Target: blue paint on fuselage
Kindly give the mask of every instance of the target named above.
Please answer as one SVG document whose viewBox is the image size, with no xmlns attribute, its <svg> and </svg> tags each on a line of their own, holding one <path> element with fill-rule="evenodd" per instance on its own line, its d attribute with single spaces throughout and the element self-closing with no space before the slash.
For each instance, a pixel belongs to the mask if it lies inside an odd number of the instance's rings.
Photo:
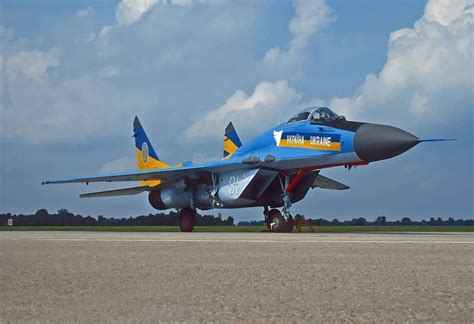
<svg viewBox="0 0 474 324">
<path fill-rule="evenodd" d="M 242 146 L 235 152 L 232 157 L 237 159 L 252 156 L 259 157 L 262 161 L 266 155 L 271 155 L 278 159 L 283 158 L 295 158 L 299 156 L 316 156 L 346 153 L 354 153 L 354 147 L 353 143 L 354 139 L 354 132 L 334 128 L 318 124 L 314 124 L 308 121 L 300 121 L 289 124 L 281 124 L 266 131 Z M 341 144 L 340 151 L 311 149 L 307 148 L 289 147 L 277 147 L 274 135 L 275 130 L 276 132 L 310 134 L 319 135 L 323 134 L 329 136 L 339 135 Z"/>
</svg>

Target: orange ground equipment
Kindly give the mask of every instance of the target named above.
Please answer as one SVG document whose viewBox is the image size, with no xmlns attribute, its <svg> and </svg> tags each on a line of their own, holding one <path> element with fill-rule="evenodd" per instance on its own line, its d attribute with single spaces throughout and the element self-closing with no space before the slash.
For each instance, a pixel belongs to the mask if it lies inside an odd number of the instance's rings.
<svg viewBox="0 0 474 324">
<path fill-rule="evenodd" d="M 308 226 L 312 232 L 316 232 L 314 230 L 313 224 L 310 222 L 304 219 L 295 219 L 294 221 L 294 225 L 298 231 L 299 232 L 301 232 L 301 227 L 306 226 Z"/>
</svg>

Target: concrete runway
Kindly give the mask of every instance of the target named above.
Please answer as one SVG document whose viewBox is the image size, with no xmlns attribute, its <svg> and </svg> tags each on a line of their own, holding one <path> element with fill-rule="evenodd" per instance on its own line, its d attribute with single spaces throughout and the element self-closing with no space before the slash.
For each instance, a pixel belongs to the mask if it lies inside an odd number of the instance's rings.
<svg viewBox="0 0 474 324">
<path fill-rule="evenodd" d="M 158 321 L 269 322 L 373 321 L 416 322 L 474 322 L 474 234 L 332 234 L 212 233 L 110 233 L 64 232 L 0 232 L 0 322 L 154 322 Z"/>
</svg>

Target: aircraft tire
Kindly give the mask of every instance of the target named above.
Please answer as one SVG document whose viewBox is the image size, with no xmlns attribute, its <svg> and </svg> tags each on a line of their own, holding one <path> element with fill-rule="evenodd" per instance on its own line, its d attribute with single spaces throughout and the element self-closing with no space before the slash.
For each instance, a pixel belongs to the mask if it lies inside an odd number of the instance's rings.
<svg viewBox="0 0 474 324">
<path fill-rule="evenodd" d="M 268 231 L 271 232 L 272 232 L 272 224 L 271 226 L 272 221 L 271 216 L 271 211 L 270 211 L 266 213 L 268 214 L 266 215 L 265 216 L 265 223 Z"/>
<path fill-rule="evenodd" d="M 184 208 L 180 210 L 179 219 L 179 226 L 181 231 L 184 232 L 192 232 L 194 227 L 196 223 L 196 213 L 190 208 Z"/>
<path fill-rule="evenodd" d="M 292 232 L 294 225 L 294 221 L 292 216 L 291 217 L 291 214 L 286 222 L 286 227 L 287 225 L 286 232 Z"/>
<path fill-rule="evenodd" d="M 271 231 L 276 232 L 282 233 L 287 232 L 291 232 L 293 228 L 293 218 L 291 217 L 287 220 L 284 218 L 278 209 L 273 209 L 269 211 L 269 222 L 267 225 Z"/>
</svg>

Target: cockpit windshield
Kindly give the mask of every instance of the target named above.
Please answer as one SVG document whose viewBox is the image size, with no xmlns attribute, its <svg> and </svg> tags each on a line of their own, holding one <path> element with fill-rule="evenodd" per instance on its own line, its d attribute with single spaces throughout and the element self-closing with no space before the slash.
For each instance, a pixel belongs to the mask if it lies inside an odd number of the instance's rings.
<svg viewBox="0 0 474 324">
<path fill-rule="evenodd" d="M 311 110 L 304 109 L 306 110 L 301 111 L 296 115 L 288 120 L 287 123 L 287 124 L 296 122 L 304 120 L 308 120 L 309 117 L 311 113 Z"/>
<path fill-rule="evenodd" d="M 288 124 L 304 120 L 309 120 L 313 122 L 318 122 L 318 123 L 331 121 L 340 118 L 339 116 L 327 107 L 311 107 L 305 109 L 301 111 L 296 115 L 288 120 L 287 123 Z"/>
<path fill-rule="evenodd" d="M 313 113 L 311 117 L 311 120 L 315 122 L 324 122 L 331 121 L 335 120 L 339 118 L 339 116 L 327 107 L 321 107 L 316 109 Z"/>
</svg>

